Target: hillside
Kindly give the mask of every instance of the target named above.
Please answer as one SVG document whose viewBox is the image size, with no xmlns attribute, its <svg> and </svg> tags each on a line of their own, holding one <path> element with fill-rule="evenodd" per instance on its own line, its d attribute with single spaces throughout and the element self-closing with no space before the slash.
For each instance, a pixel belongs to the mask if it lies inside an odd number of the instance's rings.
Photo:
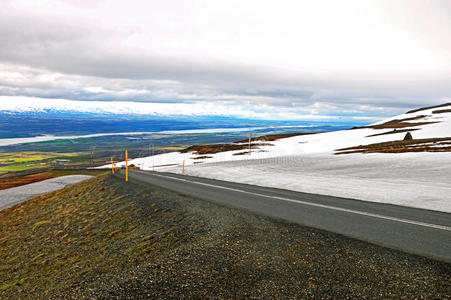
<svg viewBox="0 0 451 300">
<path fill-rule="evenodd" d="M 218 179 L 349 198 L 451 212 L 451 103 L 435 107 L 418 109 L 368 126 L 333 132 L 300 135 L 278 139 L 264 136 L 252 141 L 250 154 L 249 143 L 244 141 L 230 144 L 199 146 L 183 151 L 132 160 L 129 162 L 147 170 L 164 171 L 181 173 L 185 163 L 185 174 Z M 413 139 L 404 140 L 408 132 Z M 117 164 L 124 165 L 124 161 Z"/>
<path fill-rule="evenodd" d="M 130 163 L 143 165 L 144 169 L 156 168 L 173 163 L 180 164 L 184 159 L 186 166 L 195 164 L 235 160 L 242 160 L 254 158 L 265 158 L 290 155 L 321 153 L 346 153 L 359 151 L 345 151 L 353 147 L 359 147 L 363 145 L 371 149 L 371 145 L 388 142 L 402 141 L 409 131 L 413 138 L 404 148 L 401 142 L 395 152 L 414 152 L 423 151 L 434 152 L 451 151 L 451 102 L 438 107 L 419 109 L 364 127 L 356 127 L 350 130 L 346 130 L 314 134 L 302 134 L 291 137 L 276 138 L 269 136 L 264 136 L 252 139 L 251 152 L 250 156 L 248 151 L 249 141 L 243 141 L 229 144 L 218 151 L 212 149 L 211 145 L 203 147 L 205 151 L 199 151 L 201 147 L 194 148 L 190 151 L 184 151 L 160 155 L 145 159 L 138 159 Z M 359 152 L 389 152 L 390 144 L 378 150 Z"/>
<path fill-rule="evenodd" d="M 401 298 L 448 298 L 451 294 L 449 264 L 392 250 L 330 233 L 285 222 L 174 193 L 154 186 L 131 182 L 110 175 L 100 177 L 45 195 L 15 206 L 0 213 L 0 298 L 36 299 L 41 298 L 59 299 L 188 298 L 259 298 L 263 295 L 268 298 Z"/>
</svg>

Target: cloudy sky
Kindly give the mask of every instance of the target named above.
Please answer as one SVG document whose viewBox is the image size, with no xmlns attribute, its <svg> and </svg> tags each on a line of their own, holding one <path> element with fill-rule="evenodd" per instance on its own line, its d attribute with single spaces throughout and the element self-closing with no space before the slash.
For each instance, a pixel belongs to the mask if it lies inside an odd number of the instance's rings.
<svg viewBox="0 0 451 300">
<path fill-rule="evenodd" d="M 451 1 L 386 0 L 298 1 L 227 0 L 103 1 L 41 1 L 3 0 L 0 15 L 0 106 L 28 104 L 51 105 L 69 100 L 86 101 L 94 106 L 105 101 L 127 101 L 155 103 L 155 107 L 167 111 L 273 119 L 331 119 L 344 118 L 360 120 L 393 115 L 415 107 L 451 102 Z"/>
</svg>

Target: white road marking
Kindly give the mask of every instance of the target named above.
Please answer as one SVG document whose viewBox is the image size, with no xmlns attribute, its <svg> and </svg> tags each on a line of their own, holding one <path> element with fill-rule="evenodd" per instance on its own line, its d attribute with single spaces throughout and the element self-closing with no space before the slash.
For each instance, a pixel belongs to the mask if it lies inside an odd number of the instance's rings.
<svg viewBox="0 0 451 300">
<path fill-rule="evenodd" d="M 176 180 L 217 188 L 248 194 L 267 198 L 271 198 L 284 201 L 302 204 L 317 207 L 356 214 L 366 216 L 410 224 L 426 227 L 438 229 L 447 231 L 451 231 L 451 227 L 410 220 L 406 219 L 387 216 L 362 211 L 343 208 L 338 207 L 334 206 L 315 203 L 276 196 L 270 196 L 238 189 L 221 186 L 205 183 L 179 178 L 157 174 L 152 173 L 151 175 Z"/>
</svg>

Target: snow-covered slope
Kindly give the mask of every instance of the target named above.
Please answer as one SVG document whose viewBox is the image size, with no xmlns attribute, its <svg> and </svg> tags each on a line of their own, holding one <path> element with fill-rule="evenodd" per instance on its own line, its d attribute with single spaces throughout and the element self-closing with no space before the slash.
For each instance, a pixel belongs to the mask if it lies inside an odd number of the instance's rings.
<svg viewBox="0 0 451 300">
<path fill-rule="evenodd" d="M 182 164 L 185 160 L 185 166 L 217 162 L 256 159 L 268 158 L 291 155 L 317 154 L 321 153 L 330 154 L 336 153 L 336 150 L 349 147 L 401 140 L 405 137 L 406 133 L 410 132 L 414 139 L 437 138 L 451 137 L 451 104 L 438 108 L 427 109 L 412 113 L 407 113 L 373 124 L 386 128 L 372 128 L 372 125 L 362 128 L 316 134 L 303 135 L 272 141 L 266 141 L 256 142 L 250 154 L 240 155 L 233 155 L 248 151 L 245 149 L 215 153 L 199 154 L 195 151 L 186 153 L 175 152 L 130 161 L 134 164 L 146 169 L 159 170 L 169 164 Z M 445 110 L 450 111 L 436 113 Z M 245 141 L 242 145 L 247 146 Z M 385 126 L 380 124 L 389 124 Z"/>
<path fill-rule="evenodd" d="M 451 137 L 451 103 L 440 107 L 426 109 L 397 116 L 366 127 L 349 130 L 298 136 L 272 141 L 255 142 L 250 155 L 246 149 L 204 154 L 194 151 L 186 153 L 176 152 L 131 160 L 130 162 L 146 170 L 165 171 L 181 173 L 183 163 L 185 167 L 185 174 L 280 188 L 380 202 L 451 212 L 451 151 L 443 152 L 446 147 L 450 146 L 450 139 L 420 141 L 423 139 L 434 139 Z M 412 134 L 414 144 L 420 139 L 416 152 L 409 150 L 403 153 L 360 153 L 336 155 L 338 149 L 387 142 L 403 140 L 408 131 Z M 430 152 L 421 152 L 425 144 Z M 245 148 L 247 143 L 241 143 Z"/>
</svg>

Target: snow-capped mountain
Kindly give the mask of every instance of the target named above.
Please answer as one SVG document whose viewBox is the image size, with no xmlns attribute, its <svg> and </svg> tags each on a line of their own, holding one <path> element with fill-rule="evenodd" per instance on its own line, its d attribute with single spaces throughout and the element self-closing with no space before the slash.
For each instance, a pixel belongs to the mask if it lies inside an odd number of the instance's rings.
<svg viewBox="0 0 451 300">
<path fill-rule="evenodd" d="M 164 116 L 183 115 L 193 115 L 197 113 L 194 109 L 187 110 L 184 104 L 170 105 L 162 103 L 151 103 L 124 101 L 83 101 L 60 99 L 40 99 L 29 97 L 15 97 L 15 101 L 0 101 L 0 112 L 7 113 L 51 113 L 68 114 L 66 113 L 109 115 L 160 115 Z"/>
</svg>

